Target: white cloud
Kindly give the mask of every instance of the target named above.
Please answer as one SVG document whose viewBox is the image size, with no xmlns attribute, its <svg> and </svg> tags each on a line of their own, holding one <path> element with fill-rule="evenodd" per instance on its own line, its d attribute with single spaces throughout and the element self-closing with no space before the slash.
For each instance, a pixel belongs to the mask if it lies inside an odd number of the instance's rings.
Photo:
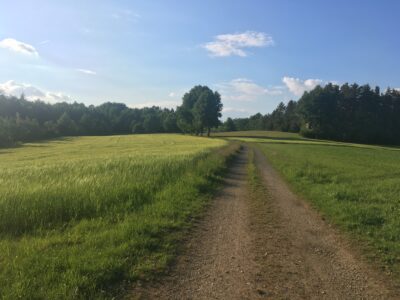
<svg viewBox="0 0 400 300">
<path fill-rule="evenodd" d="M 218 84 L 216 86 L 220 91 L 224 100 L 247 101 L 252 101 L 256 99 L 261 96 L 268 95 L 278 95 L 282 94 L 282 90 L 278 88 L 274 88 L 270 89 L 263 87 L 255 83 L 251 80 L 243 78 L 238 78 L 226 83 Z"/>
<path fill-rule="evenodd" d="M 384 87 L 381 91 L 381 92 L 385 93 L 389 90 L 394 90 L 398 92 L 400 92 L 400 88 L 395 88 L 387 87 L 385 89 Z"/>
<path fill-rule="evenodd" d="M 38 52 L 37 51 L 33 46 L 17 40 L 11 38 L 7 38 L 0 41 L 0 48 L 4 48 L 12 51 L 27 55 L 34 56 L 39 56 Z"/>
<path fill-rule="evenodd" d="M 144 103 L 132 104 L 128 105 L 128 107 L 133 108 L 140 108 L 156 106 L 164 108 L 175 108 L 180 105 L 180 102 L 178 101 L 149 101 Z"/>
<path fill-rule="evenodd" d="M 172 98 L 176 96 L 176 93 L 174 92 L 170 92 L 168 96 Z"/>
<path fill-rule="evenodd" d="M 227 117 L 238 118 L 247 117 L 247 116 L 255 114 L 258 110 L 244 108 L 236 107 L 229 107 L 224 106 L 222 111 L 223 115 L 223 120 L 226 120 Z"/>
<path fill-rule="evenodd" d="M 202 47 L 209 51 L 210 55 L 216 57 L 223 57 L 235 55 L 243 57 L 247 56 L 247 53 L 244 49 L 252 47 L 262 47 L 273 46 L 274 44 L 272 37 L 262 32 L 246 31 L 246 32 L 234 34 L 227 34 L 217 35 L 214 41 L 204 44 Z"/>
<path fill-rule="evenodd" d="M 56 102 L 71 101 L 70 97 L 62 93 L 45 91 L 31 85 L 22 83 L 18 83 L 12 80 L 11 80 L 4 83 L 0 83 L 0 94 L 19 97 L 23 94 L 27 100 L 33 101 L 39 99 L 43 101 L 50 102 Z"/>
<path fill-rule="evenodd" d="M 302 80 L 298 78 L 288 77 L 284 76 L 282 80 L 285 85 L 286 85 L 290 92 L 297 96 L 302 96 L 305 91 L 309 91 L 313 89 L 318 85 L 322 85 L 325 83 L 320 79 L 312 79 Z"/>
<path fill-rule="evenodd" d="M 250 113 L 253 111 L 251 110 L 241 108 L 225 107 L 224 107 L 222 111 L 225 113 L 233 112 L 242 113 Z"/>
<path fill-rule="evenodd" d="M 98 74 L 94 71 L 86 69 L 76 69 L 77 71 L 88 75 L 96 75 Z"/>
</svg>

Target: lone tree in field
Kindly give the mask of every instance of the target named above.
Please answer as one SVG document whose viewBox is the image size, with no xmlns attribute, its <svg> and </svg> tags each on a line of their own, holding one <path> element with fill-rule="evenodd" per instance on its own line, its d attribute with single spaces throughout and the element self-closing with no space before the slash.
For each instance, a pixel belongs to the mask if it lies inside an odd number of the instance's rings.
<svg viewBox="0 0 400 300">
<path fill-rule="evenodd" d="M 189 92 L 184 95 L 182 105 L 177 109 L 178 117 L 178 127 L 184 132 L 188 132 L 202 135 L 205 129 L 207 130 L 207 136 L 209 136 L 211 128 L 219 125 L 220 123 L 219 119 L 221 116 L 222 106 L 221 97 L 218 92 L 214 92 L 206 86 L 199 85 L 192 88 Z"/>
</svg>

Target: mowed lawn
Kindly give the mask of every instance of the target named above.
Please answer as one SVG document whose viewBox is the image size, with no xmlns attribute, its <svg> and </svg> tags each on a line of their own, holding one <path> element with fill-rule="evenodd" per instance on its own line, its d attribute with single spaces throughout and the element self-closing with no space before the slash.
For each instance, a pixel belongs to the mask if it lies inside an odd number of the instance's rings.
<svg viewBox="0 0 400 300">
<path fill-rule="evenodd" d="M 222 140 L 167 134 L 68 138 L 41 143 L 27 144 L 18 148 L 0 149 L 0 298 L 11 299 L 43 299 L 110 298 L 119 292 L 130 281 L 140 278 L 146 278 L 164 269 L 173 255 L 182 230 L 188 226 L 190 217 L 199 213 L 205 204 L 225 167 L 229 155 L 235 151 L 235 147 Z"/>
<path fill-rule="evenodd" d="M 236 139 L 254 143 L 260 148 L 274 166 L 292 186 L 297 193 L 301 194 L 325 215 L 332 222 L 360 242 L 366 254 L 388 271 L 393 272 L 400 283 L 400 149 L 395 147 L 375 146 L 305 139 L 295 134 L 272 132 L 239 132 Z M 227 135 L 235 135 L 234 132 Z"/>
</svg>

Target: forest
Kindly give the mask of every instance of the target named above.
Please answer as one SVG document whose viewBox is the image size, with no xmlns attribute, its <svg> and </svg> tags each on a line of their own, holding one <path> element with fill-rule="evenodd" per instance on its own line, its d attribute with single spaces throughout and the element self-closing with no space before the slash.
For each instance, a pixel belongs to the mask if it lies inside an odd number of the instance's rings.
<svg viewBox="0 0 400 300">
<path fill-rule="evenodd" d="M 300 133 L 306 137 L 349 142 L 377 144 L 400 144 L 400 91 L 388 88 L 385 92 L 381 92 L 379 87 L 372 88 L 368 85 L 346 84 L 340 85 L 328 84 L 323 87 L 319 86 L 306 93 L 297 101 L 292 100 L 285 104 L 281 102 L 273 112 L 263 115 L 259 113 L 247 118 L 227 119 L 220 129 L 224 131 L 269 130 Z"/>
<path fill-rule="evenodd" d="M 307 92 L 297 101 L 281 102 L 272 113 L 263 114 L 259 113 L 247 118 L 228 118 L 223 124 L 219 121 L 222 109 L 221 96 L 207 87 L 199 85 L 194 87 L 183 96 L 182 103 L 176 110 L 157 107 L 131 108 L 124 104 L 107 102 L 98 106 L 75 103 L 62 103 L 50 104 L 38 100 L 33 102 L 24 99 L 23 95 L 19 98 L 0 95 L 0 146 L 14 145 L 15 143 L 47 139 L 62 136 L 126 134 L 135 133 L 187 133 L 201 135 L 205 132 L 209 135 L 211 130 L 220 131 L 270 130 L 301 133 L 305 137 L 351 142 L 378 144 L 400 144 L 400 91 L 390 88 L 382 93 L 379 87 L 372 88 L 368 85 L 346 84 L 340 86 L 332 84 L 317 87 Z"/>
<path fill-rule="evenodd" d="M 221 115 L 222 105 L 219 94 L 204 86 L 196 86 L 183 96 L 183 103 L 176 110 L 157 107 L 131 108 L 124 104 L 107 102 L 98 106 L 91 105 L 87 106 L 81 103 L 61 103 L 51 104 L 38 100 L 33 102 L 25 99 L 23 95 L 19 98 L 0 95 L 0 146 L 9 146 L 21 142 L 26 142 L 64 136 L 99 135 L 154 133 L 190 133 L 198 135 L 203 134 L 205 129 L 209 135 L 211 128 L 218 126 Z"/>
</svg>

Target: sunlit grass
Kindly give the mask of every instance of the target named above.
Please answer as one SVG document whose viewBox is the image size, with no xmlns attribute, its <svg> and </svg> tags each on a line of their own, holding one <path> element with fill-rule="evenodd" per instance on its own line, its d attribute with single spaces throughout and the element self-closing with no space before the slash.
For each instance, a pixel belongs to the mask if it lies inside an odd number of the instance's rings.
<svg viewBox="0 0 400 300">
<path fill-rule="evenodd" d="M 0 150 L 0 298 L 39 298 L 58 299 L 111 297 L 117 287 L 124 286 L 123 282 L 149 276 L 164 269 L 174 253 L 180 230 L 188 225 L 189 217 L 198 213 L 204 205 L 219 173 L 224 169 L 227 156 L 234 151 L 232 147 L 221 152 L 213 150 L 226 145 L 226 141 L 177 135 L 141 135 L 137 136 L 83 137 L 26 145 L 21 148 Z"/>
<path fill-rule="evenodd" d="M 307 139 L 302 137 L 297 133 L 284 132 L 272 131 L 234 131 L 232 132 L 216 132 L 211 135 L 214 137 L 238 137 L 247 138 L 245 137 L 254 138 L 270 138 L 289 139 L 287 140 L 294 139 L 300 139 L 305 140 Z"/>
<path fill-rule="evenodd" d="M 353 236 L 363 244 L 367 254 L 386 268 L 394 272 L 400 282 L 400 155 L 399 148 L 394 147 L 376 146 L 313 140 L 295 140 L 285 139 L 286 134 L 277 134 L 272 138 L 234 138 L 242 141 L 253 142 L 262 150 L 276 169 L 280 171 L 297 192 L 313 203 L 328 219 Z M 252 136 L 249 131 L 247 136 Z"/>
<path fill-rule="evenodd" d="M 281 132 L 273 131 L 241 131 L 239 132 L 232 132 L 215 134 L 215 137 L 223 138 L 229 140 L 233 140 L 252 143 L 254 142 L 263 143 L 286 144 L 295 144 L 318 145 L 332 146 L 351 147 L 374 149 L 384 149 L 388 150 L 399 151 L 400 147 L 396 146 L 374 145 L 351 143 L 339 142 L 327 140 L 311 139 L 303 137 L 296 133 Z"/>
</svg>

